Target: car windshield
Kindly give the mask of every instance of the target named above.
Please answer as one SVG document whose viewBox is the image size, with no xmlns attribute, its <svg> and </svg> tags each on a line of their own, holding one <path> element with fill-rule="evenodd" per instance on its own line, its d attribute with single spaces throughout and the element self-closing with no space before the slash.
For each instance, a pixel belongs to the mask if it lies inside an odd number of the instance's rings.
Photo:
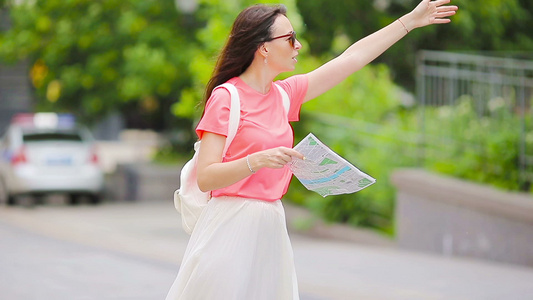
<svg viewBox="0 0 533 300">
<path fill-rule="evenodd" d="M 23 142 L 31 142 L 52 141 L 74 141 L 79 142 L 83 141 L 83 140 L 80 134 L 75 132 L 40 132 L 36 133 L 25 133 L 23 137 Z"/>
</svg>

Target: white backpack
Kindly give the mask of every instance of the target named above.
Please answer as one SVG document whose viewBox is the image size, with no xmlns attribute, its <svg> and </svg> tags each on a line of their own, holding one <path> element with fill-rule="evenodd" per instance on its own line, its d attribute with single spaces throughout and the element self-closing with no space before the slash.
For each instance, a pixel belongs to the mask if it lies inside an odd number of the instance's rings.
<svg viewBox="0 0 533 300">
<path fill-rule="evenodd" d="M 191 234 L 204 208 L 211 197 L 211 192 L 202 192 L 199 188 L 197 182 L 197 164 L 201 141 L 197 141 L 194 145 L 195 152 L 191 160 L 188 161 L 181 170 L 180 181 L 180 188 L 174 192 L 174 206 L 181 215 L 183 229 L 189 234 Z M 237 90 L 235 86 L 229 83 L 225 83 L 214 88 L 224 87 L 230 92 L 231 98 L 228 134 L 223 152 L 224 157 L 237 132 L 240 119 L 240 98 Z M 282 94 L 284 108 L 288 115 L 290 105 L 290 100 L 285 90 L 278 85 L 274 84 Z"/>
</svg>

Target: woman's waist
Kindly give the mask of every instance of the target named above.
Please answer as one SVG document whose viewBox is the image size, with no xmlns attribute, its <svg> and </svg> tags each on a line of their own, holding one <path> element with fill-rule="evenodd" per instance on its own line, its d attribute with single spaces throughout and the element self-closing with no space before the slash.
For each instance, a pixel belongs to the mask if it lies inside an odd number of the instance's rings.
<svg viewBox="0 0 533 300">
<path fill-rule="evenodd" d="M 280 198 L 266 198 L 247 196 L 239 195 L 235 195 L 220 193 L 222 194 L 213 195 L 211 199 L 211 200 L 216 199 L 223 201 L 254 201 L 271 202 L 275 202 L 280 200 Z"/>
</svg>

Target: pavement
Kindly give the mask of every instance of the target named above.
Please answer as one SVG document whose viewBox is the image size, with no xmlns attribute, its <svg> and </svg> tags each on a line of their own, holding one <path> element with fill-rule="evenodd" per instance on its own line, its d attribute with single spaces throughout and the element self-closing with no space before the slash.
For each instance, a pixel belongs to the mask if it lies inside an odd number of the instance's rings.
<svg viewBox="0 0 533 300">
<path fill-rule="evenodd" d="M 0 293 L 0 299 L 11 300 L 46 299 L 162 299 L 176 274 L 189 237 L 181 228 L 180 219 L 171 202 L 159 201 L 141 201 L 137 202 L 112 202 L 95 206 L 89 205 L 72 206 L 56 203 L 33 207 L 0 207 Z M 496 299 L 533 299 L 533 268 L 471 259 L 445 257 L 440 255 L 402 250 L 389 243 L 366 237 L 360 241 L 343 239 L 346 232 L 334 227 L 328 231 L 340 231 L 329 235 L 304 234 L 291 230 L 291 235 L 295 256 L 295 261 L 302 300 L 401 299 L 471 299 L 485 300 Z M 60 275 L 67 283 L 71 282 L 71 288 L 86 292 L 76 296 L 61 298 L 29 297 L 28 278 L 41 281 L 42 289 L 63 288 L 59 284 L 63 279 L 47 280 L 47 272 L 36 272 L 36 268 L 43 265 L 40 255 L 57 255 L 44 266 Z M 127 293 L 114 297 L 109 296 L 110 290 L 117 290 L 118 280 L 124 285 L 133 284 Z M 85 285 L 68 279 L 82 273 Z M 54 253 L 42 254 L 43 244 Z M 146 293 L 146 287 L 151 287 L 154 293 Z M 121 267 L 113 268 L 108 266 L 119 263 Z M 107 297 L 93 296 L 102 293 L 107 293 Z M 4 295 L 27 295 L 9 298 Z M 18 263 L 8 263 L 12 257 Z M 8 271 L 18 275 L 11 277 Z M 143 262 L 134 265 L 132 261 Z"/>
<path fill-rule="evenodd" d="M 0 221 L 0 279 L 0 299 L 7 300 L 132 300 L 164 299 L 169 287 L 176 272 L 176 268 L 174 264 L 157 261 L 123 253 L 41 235 Z"/>
</svg>

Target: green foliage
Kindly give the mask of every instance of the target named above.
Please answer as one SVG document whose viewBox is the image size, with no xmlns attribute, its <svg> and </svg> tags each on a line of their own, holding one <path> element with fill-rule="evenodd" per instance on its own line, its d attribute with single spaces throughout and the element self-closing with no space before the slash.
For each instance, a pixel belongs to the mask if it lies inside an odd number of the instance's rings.
<svg viewBox="0 0 533 300">
<path fill-rule="evenodd" d="M 389 69 L 383 65 L 365 67 L 325 94 L 306 104 L 303 108 L 307 111 L 313 111 L 333 114 L 336 115 L 371 122 L 381 122 L 387 119 L 390 113 L 396 111 L 400 105 L 399 96 L 399 89 L 390 79 Z"/>
<path fill-rule="evenodd" d="M 434 138 L 426 140 L 425 164 L 428 169 L 477 182 L 489 184 L 507 190 L 518 190 L 522 188 L 519 172 L 519 149 L 521 118 L 512 111 L 502 98 L 491 99 L 488 103 L 490 115 L 479 115 L 474 105 L 473 99 L 467 96 L 463 96 L 458 100 L 456 105 L 439 107 L 429 107 L 424 110 L 425 118 L 428 120 L 425 135 Z M 527 133 L 533 128 L 525 128 Z"/>
<path fill-rule="evenodd" d="M 469 95 L 461 96 L 453 105 L 430 107 L 406 107 L 401 104 L 401 90 L 393 84 L 386 66 L 379 65 L 366 67 L 321 97 L 305 104 L 302 109 L 302 121 L 294 126 L 297 141 L 311 132 L 341 155 L 351 161 L 363 171 L 377 179 L 375 184 L 355 194 L 322 197 L 315 193 L 307 191 L 297 180 L 293 180 L 286 198 L 312 209 L 315 214 L 326 220 L 373 228 L 388 234 L 394 234 L 395 189 L 390 182 L 390 176 L 395 169 L 402 167 L 423 166 L 429 170 L 475 182 L 487 184 L 507 190 L 529 190 L 529 182 L 520 182 L 519 165 L 522 116 L 512 109 L 514 101 L 501 98 L 487 99 L 483 104 L 475 103 Z M 525 116 L 525 133 L 533 132 L 533 116 L 529 112 Z M 533 134 L 527 134 L 525 149 L 533 149 Z M 424 127 L 420 124 L 423 115 Z"/>
<path fill-rule="evenodd" d="M 392 83 L 387 67 L 380 65 L 364 68 L 333 89 L 316 99 L 305 104 L 302 109 L 302 121 L 294 126 L 297 141 L 310 132 L 311 132 L 342 156 L 353 162 L 363 171 L 377 179 L 377 183 L 355 194 L 322 197 L 316 193 L 308 191 L 295 179 L 292 183 L 286 198 L 309 208 L 327 221 L 348 223 L 352 225 L 375 228 L 391 235 L 394 231 L 393 217 L 394 213 L 394 189 L 389 182 L 389 176 L 394 168 L 414 164 L 413 160 L 408 154 L 402 155 L 410 149 L 403 149 L 403 143 L 398 142 L 397 132 L 406 126 L 401 113 L 403 109 L 400 100 L 400 89 Z M 386 124 L 389 126 L 380 126 L 376 124 Z"/>
<path fill-rule="evenodd" d="M 525 0 L 452 0 L 451 4 L 459 6 L 459 12 L 451 18 L 452 22 L 446 25 L 437 25 L 415 30 L 379 57 L 376 61 L 387 64 L 391 69 L 394 81 L 414 91 L 415 69 L 415 55 L 419 49 L 457 51 L 511 51 L 515 55 L 533 52 L 533 15 L 533 2 Z M 303 37 L 311 43 L 313 54 L 320 56 L 327 53 L 337 54 L 344 49 L 334 49 L 332 45 L 336 37 L 345 36 L 352 41 L 358 40 L 393 22 L 399 17 L 411 11 L 421 1 L 415 0 L 368 1 L 339 0 L 334 2 L 326 0 L 298 0 L 297 4 L 307 29 Z"/>
<path fill-rule="evenodd" d="M 181 92 L 181 100 L 173 104 L 172 109 L 173 113 L 178 116 L 198 120 L 204 108 L 199 105 L 203 97 L 206 84 L 210 78 L 216 62 L 217 57 L 227 38 L 231 29 L 232 24 L 238 13 L 243 9 L 258 2 L 247 0 L 221 1 L 215 0 L 204 0 L 200 2 L 201 6 L 196 14 L 198 18 L 205 26 L 196 32 L 196 37 L 198 41 L 198 48 L 187 58 L 191 61 L 189 65 L 191 84 Z M 300 17 L 297 11 L 295 2 L 292 0 L 282 3 L 288 8 L 288 15 L 294 28 L 297 30 L 301 27 Z M 260 2 L 266 4 L 278 4 L 280 1 L 272 0 Z"/>
<path fill-rule="evenodd" d="M 456 0 L 457 5 L 461 6 L 461 13 L 456 16 L 454 25 L 455 29 L 453 32 L 456 38 L 451 46 L 455 48 L 459 46 L 463 49 L 481 50 L 512 51 L 529 51 L 533 50 L 533 35 L 527 30 L 533 23 L 531 13 L 532 1 L 506 0 L 494 0 L 476 1 Z"/>
<path fill-rule="evenodd" d="M 303 0 L 298 0 L 297 4 L 303 18 L 306 28 L 305 38 L 312 46 L 311 50 L 314 55 L 320 55 L 330 52 L 331 46 L 336 35 L 342 33 L 346 34 L 352 38 L 356 37 L 360 38 L 380 28 L 381 26 L 380 21 L 383 16 L 380 12 L 374 9 L 373 1 L 337 1 L 333 2 L 324 0 L 317 0 L 313 1 Z"/>
<path fill-rule="evenodd" d="M 32 67 L 30 75 L 38 97 L 38 109 L 43 110 L 70 111 L 75 112 L 85 121 L 97 120 L 109 112 L 119 110 L 136 110 L 146 114 L 165 115 L 169 105 L 177 100 L 182 87 L 189 84 L 188 60 L 195 40 L 189 29 L 194 29 L 195 24 L 188 24 L 189 31 L 183 26 L 187 20 L 177 11 L 173 0 L 154 1 L 130 0 L 89 1 L 83 0 L 62 1 L 58 0 L 28 1 L 23 4 L 10 6 L 10 11 L 13 27 L 0 36 L 0 61 L 13 62 L 24 59 L 29 60 Z"/>
</svg>

